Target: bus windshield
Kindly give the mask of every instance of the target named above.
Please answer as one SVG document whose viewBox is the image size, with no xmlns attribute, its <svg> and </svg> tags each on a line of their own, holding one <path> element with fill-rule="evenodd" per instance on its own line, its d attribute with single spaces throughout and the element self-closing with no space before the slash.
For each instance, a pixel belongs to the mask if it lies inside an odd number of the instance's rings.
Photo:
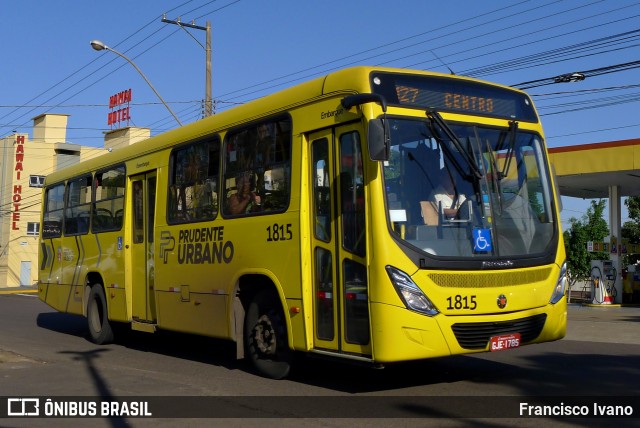
<svg viewBox="0 0 640 428">
<path fill-rule="evenodd" d="M 482 126 L 475 124 L 448 124 L 441 120 L 390 119 L 391 144 L 390 157 L 384 164 L 385 194 L 391 229 L 397 237 L 428 256 L 474 258 L 523 257 L 544 252 L 550 246 L 555 230 L 552 191 L 541 138 L 535 133 L 518 130 L 517 123 L 512 121 L 509 127 L 499 128 Z"/>
</svg>

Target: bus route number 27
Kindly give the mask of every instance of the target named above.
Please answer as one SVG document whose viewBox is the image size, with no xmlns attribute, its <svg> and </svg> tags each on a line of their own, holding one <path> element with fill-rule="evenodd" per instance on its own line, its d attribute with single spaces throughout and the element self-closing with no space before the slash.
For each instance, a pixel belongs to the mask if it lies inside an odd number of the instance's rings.
<svg viewBox="0 0 640 428">
<path fill-rule="evenodd" d="M 281 224 L 275 223 L 266 228 L 267 234 L 267 242 L 282 241 L 291 240 L 293 237 L 291 229 L 292 224 Z"/>
<path fill-rule="evenodd" d="M 456 296 L 451 296 L 446 299 L 448 303 L 447 309 L 451 310 L 455 309 L 456 310 L 466 309 L 467 310 L 474 310 L 477 308 L 476 295 L 465 296 L 459 295 L 454 295 Z"/>
</svg>

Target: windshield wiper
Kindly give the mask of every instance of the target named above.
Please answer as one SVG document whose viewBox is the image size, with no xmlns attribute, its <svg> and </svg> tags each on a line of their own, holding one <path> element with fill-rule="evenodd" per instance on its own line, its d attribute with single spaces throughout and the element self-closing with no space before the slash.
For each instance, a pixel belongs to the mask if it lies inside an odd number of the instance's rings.
<svg viewBox="0 0 640 428">
<path fill-rule="evenodd" d="M 449 126 L 437 111 L 433 110 L 427 110 L 426 113 L 427 117 L 433 122 L 437 124 L 438 126 L 445 134 L 462 156 L 470 168 L 472 175 L 478 180 L 482 178 L 482 174 L 474 158 L 472 153 L 465 149 L 458 138 Z M 455 162 L 456 169 L 460 168 L 459 163 Z M 442 146 L 446 146 L 446 144 L 442 144 Z M 460 175 L 466 175 L 465 173 Z"/>
<path fill-rule="evenodd" d="M 505 164 L 502 171 L 501 170 L 499 180 L 504 178 L 508 172 L 512 158 L 513 158 L 513 152 L 515 148 L 515 143 L 517 132 L 518 126 L 518 122 L 514 121 L 509 121 L 509 146 L 508 150 L 506 154 Z"/>
</svg>

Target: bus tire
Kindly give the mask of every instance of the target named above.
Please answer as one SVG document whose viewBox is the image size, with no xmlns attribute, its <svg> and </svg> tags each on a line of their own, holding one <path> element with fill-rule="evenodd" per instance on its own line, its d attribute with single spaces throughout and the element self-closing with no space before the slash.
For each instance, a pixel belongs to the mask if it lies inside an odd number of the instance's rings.
<svg viewBox="0 0 640 428">
<path fill-rule="evenodd" d="M 104 344 L 112 342 L 114 338 L 113 330 L 108 318 L 108 313 L 105 292 L 100 284 L 94 284 L 90 290 L 87 306 L 87 321 L 91 342 L 98 344 Z"/>
<path fill-rule="evenodd" d="M 256 372 L 265 377 L 273 379 L 281 379 L 287 377 L 291 369 L 292 353 L 288 346 L 287 333 L 284 315 L 280 302 L 275 293 L 269 290 L 264 290 L 257 293 L 252 300 L 245 315 L 244 336 L 246 354 Z"/>
</svg>

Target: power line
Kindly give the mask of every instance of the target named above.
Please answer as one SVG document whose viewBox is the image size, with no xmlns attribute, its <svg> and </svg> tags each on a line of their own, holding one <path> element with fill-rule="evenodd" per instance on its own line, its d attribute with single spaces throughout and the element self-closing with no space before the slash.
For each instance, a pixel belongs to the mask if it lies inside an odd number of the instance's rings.
<svg viewBox="0 0 640 428">
<path fill-rule="evenodd" d="M 29 100 L 24 104 L 29 104 L 69 80 L 100 60 L 100 56 L 95 58 L 53 85 Z M 137 34 L 157 21 L 155 16 L 154 18 L 133 33 L 114 45 L 115 48 L 124 42 L 129 41 Z M 82 78 L 47 100 L 45 103 L 50 101 L 79 83 L 81 81 L 87 78 L 82 76 Z M 189 0 L 171 9 L 171 11 L 175 10 L 193 1 L 194 0 Z M 17 119 L 23 117 L 34 111 L 36 109 L 32 109 L 15 118 Z M 0 121 L 16 111 L 6 113 L 5 115 L 0 117 Z M 21 127 L 26 125 L 29 122 L 25 122 Z M 114 57 L 111 61 L 115 61 Z"/>
<path fill-rule="evenodd" d="M 476 21 L 480 18 L 508 10 L 528 2 L 527 0 L 515 4 L 500 8 L 478 15 L 455 22 L 451 24 L 445 24 L 432 30 L 416 34 L 370 48 L 313 66 L 309 67 L 258 83 L 225 93 L 218 95 L 221 97 L 228 97 L 235 94 L 249 90 L 254 90 L 248 94 L 260 92 L 253 89 L 266 85 L 270 85 L 263 89 L 270 89 L 315 76 L 343 67 L 353 64 L 355 62 L 350 62 L 344 65 L 343 61 L 352 60 L 365 54 L 371 53 L 375 51 L 393 46 L 424 36 L 428 36 L 429 40 L 403 46 L 395 49 L 389 52 L 395 52 L 409 48 L 419 44 L 431 42 L 435 39 L 445 37 L 449 34 L 434 38 L 434 33 L 444 29 L 450 29 L 455 26 L 470 21 Z M 366 60 L 388 54 L 388 52 L 363 58 Z M 289 79 L 282 83 L 273 85 L 273 83 L 284 79 Z M 289 78 L 303 74 L 303 76 L 293 79 Z M 230 99 L 236 99 L 247 94 L 243 94 Z M 556 3 L 562 0 L 556 0 L 551 3 Z M 549 4 L 536 7 L 537 8 L 546 6 Z M 343 63 L 339 66 L 333 64 Z M 319 70 L 309 74 L 310 71 Z M 359 61 L 364 60 L 360 57 Z"/>
<path fill-rule="evenodd" d="M 618 44 L 624 40 L 635 39 L 640 38 L 640 29 L 634 30 L 588 41 L 557 48 L 492 64 L 463 71 L 464 74 L 471 77 L 476 77 L 488 74 L 500 72 L 517 70 L 526 67 L 544 65 L 550 64 L 552 58 L 559 58 L 565 60 L 576 59 L 575 53 L 579 51 L 584 51 L 611 44 Z M 561 36 L 569 35 L 566 33 Z M 635 47 L 635 44 L 630 47 Z"/>
<path fill-rule="evenodd" d="M 35 104 L 28 104 L 26 105 L 0 105 L 0 108 L 48 108 L 57 107 L 61 106 L 67 108 L 79 108 L 98 107 L 102 108 L 109 107 L 109 104 L 69 104 L 57 105 Z M 161 102 L 130 102 L 129 105 L 134 106 L 140 106 L 161 105 Z M 173 104 L 177 104 L 196 103 L 201 101 L 199 100 L 188 100 L 184 101 L 168 101 L 168 103 Z"/>
<path fill-rule="evenodd" d="M 567 74 L 524 82 L 517 84 L 511 86 L 521 89 L 529 89 L 567 81 L 572 81 L 570 80 L 562 80 L 566 78 L 571 78 L 572 75 L 579 75 L 583 77 L 579 80 L 584 80 L 585 78 L 608 74 L 615 72 L 631 70 L 636 68 L 640 68 L 640 59 L 639 61 L 635 61 L 624 63 L 582 71 L 577 71 L 570 74 Z"/>
<path fill-rule="evenodd" d="M 559 0 L 526 8 L 526 0 L 497 9 L 433 29 L 383 44 L 334 60 L 275 78 L 228 93 L 236 96 L 225 101 L 216 100 L 223 110 L 234 103 L 241 103 L 241 100 L 250 99 L 260 92 L 281 86 L 334 70 L 341 62 L 350 61 L 347 65 L 360 62 L 363 55 L 370 54 L 366 59 L 382 58 L 400 51 L 407 51 L 425 43 L 432 44 L 434 40 L 445 39 L 449 42 L 440 46 L 429 46 L 429 50 L 441 50 L 451 46 L 467 46 L 482 36 L 500 34 L 507 29 L 520 28 L 529 28 L 534 21 L 546 20 L 553 16 L 565 14 L 572 23 L 600 18 L 605 15 L 610 15 L 638 5 L 632 4 L 583 17 L 577 17 L 576 14 L 599 2 L 592 2 L 574 7 L 553 10 L 549 8 L 560 4 Z M 440 54 L 441 57 L 446 59 L 466 53 L 472 54 L 451 64 L 469 61 L 480 55 L 485 55 L 488 61 L 493 61 L 492 53 L 477 53 L 488 46 L 523 38 L 535 36 L 535 40 L 528 43 L 518 42 L 517 46 L 508 49 L 522 49 L 522 46 L 554 38 L 566 38 L 575 33 L 596 27 L 583 27 L 576 31 L 545 38 L 537 35 L 549 31 L 553 28 L 561 28 L 564 24 L 542 28 L 537 28 L 536 31 L 522 32 L 515 36 L 506 36 L 501 40 L 492 40 L 491 44 L 469 47 L 454 53 Z M 492 73 L 529 67 L 534 59 L 525 62 L 526 58 L 516 58 L 503 63 L 510 68 L 492 70 L 486 65 L 483 72 Z M 470 25 L 456 31 L 454 27 L 473 22 L 475 27 L 490 30 L 478 36 L 468 37 Z M 144 50 L 138 56 L 148 51 L 149 40 L 146 38 L 141 42 L 128 49 L 138 48 Z M 617 39 L 608 45 L 602 44 L 599 47 L 603 53 L 610 52 L 615 43 L 622 43 L 623 39 Z M 612 20 L 606 23 L 599 22 L 598 27 L 610 26 L 631 18 L 627 15 L 624 19 Z M 191 13 L 209 6 L 217 1 L 209 1 L 184 13 Z M 148 23 L 133 35 L 140 36 L 152 29 Z M 533 16 L 534 11 L 546 11 L 542 17 Z M 562 52 L 554 53 L 554 59 L 563 59 Z M 157 46 L 171 36 L 170 34 L 150 47 Z M 216 11 L 230 6 L 238 1 L 221 6 Z M 516 17 L 523 17 L 518 24 L 513 22 Z M 402 58 L 428 53 L 423 51 L 413 55 L 408 55 Z M 186 2 L 173 9 L 181 8 L 191 2 Z M 452 37 L 460 35 L 460 41 L 454 41 Z M 74 97 L 83 91 L 78 91 L 67 99 Z M 481 70 L 469 69 L 472 74 Z M 152 36 L 159 35 L 159 31 L 155 31 Z M 586 46 L 581 52 L 589 52 Z M 425 40 L 419 40 L 424 37 L 429 37 Z M 203 13 L 200 18 L 208 15 Z M 501 52 L 494 49 L 492 52 Z M 566 56 L 564 60 L 572 57 Z M 392 50 L 386 49 L 393 46 Z"/>
<path fill-rule="evenodd" d="M 56 98 L 61 96 L 82 83 L 93 77 L 92 82 L 86 85 L 81 89 L 75 92 L 51 108 L 59 107 L 65 102 L 78 95 L 97 83 L 101 79 L 96 77 L 96 72 L 105 71 L 103 78 L 114 71 L 103 67 L 94 71 L 90 70 L 96 66 L 101 57 L 96 57 L 95 59 L 82 66 L 77 70 L 29 100 L 25 104 L 29 104 L 55 89 L 67 81 L 74 79 L 69 85 L 40 104 L 46 104 Z M 157 26 L 157 20 L 161 15 L 156 15 L 148 22 L 113 46 L 117 47 L 125 43 L 132 43 L 132 47 L 122 50 L 126 53 L 136 48 L 142 48 L 141 52 L 133 57 L 138 58 L 160 44 L 174 33 L 172 33 L 149 47 L 143 47 L 157 34 L 163 30 L 164 26 Z M 171 13 L 193 2 L 193 0 L 189 0 L 165 12 Z M 32 113 L 36 109 L 30 109 L 11 120 L 15 121 Z M 225 8 L 240 1 L 241 0 L 237 0 L 212 11 L 211 13 Z M 0 117 L 0 120 L 4 119 L 18 111 L 13 110 Z M 150 29 L 152 25 L 158 28 L 150 34 L 145 34 L 145 30 Z M 207 2 L 208 3 L 191 10 L 196 10 L 211 4 L 218 0 Z M 107 64 L 112 64 L 118 59 L 114 57 L 109 60 Z M 143 42 L 135 43 L 136 36 L 140 36 Z M 23 127 L 27 125 L 29 121 L 21 123 L 19 127 Z M 122 64 L 114 70 L 118 70 L 127 64 Z"/>
<path fill-rule="evenodd" d="M 640 122 L 635 124 L 620 126 L 605 128 L 594 130 L 563 134 L 560 135 L 546 136 L 547 140 L 551 139 L 568 137 L 570 136 L 574 136 L 595 133 L 604 132 L 621 129 L 627 128 L 640 127 Z"/>
<path fill-rule="evenodd" d="M 594 93 L 605 92 L 628 89 L 640 87 L 640 84 L 635 84 L 631 85 L 625 85 L 621 86 L 609 87 L 586 89 L 582 89 L 570 91 L 564 91 L 552 92 L 544 94 L 530 94 L 534 98 L 541 98 L 546 97 L 555 98 L 560 97 L 564 98 L 574 96 L 580 96 L 586 94 L 590 94 Z"/>
<path fill-rule="evenodd" d="M 290 73 L 278 78 L 272 79 L 231 92 L 226 93 L 221 96 L 228 96 L 243 91 L 245 92 L 230 98 L 234 100 L 241 99 L 246 100 L 250 96 L 267 90 L 272 89 L 329 72 L 340 67 L 336 66 L 302 76 L 298 75 L 305 71 L 314 70 L 326 64 L 330 64 L 357 57 L 360 53 L 371 52 L 392 44 L 398 43 L 399 41 L 383 45 L 335 60 L 294 73 Z M 508 49 L 498 50 L 488 53 L 476 54 L 479 48 L 493 46 L 508 41 L 512 41 L 518 38 L 535 35 L 543 31 L 558 28 L 565 28 L 565 23 L 548 27 L 514 37 L 507 37 L 502 40 L 494 40 L 490 43 L 465 49 L 455 53 L 443 55 L 442 58 L 446 58 L 466 52 L 472 52 L 476 55 L 447 64 L 449 65 L 479 57 L 487 57 L 494 53 L 510 49 L 521 49 L 524 44 L 520 43 Z M 459 35 L 463 39 L 465 31 L 453 31 L 452 27 L 457 24 L 468 20 L 463 20 L 453 24 L 445 25 L 429 32 L 429 39 L 397 48 L 391 51 L 375 54 L 364 59 L 369 60 L 425 43 L 433 44 L 435 40 L 442 38 L 449 38 L 454 35 Z M 636 5 L 627 5 L 611 10 L 595 14 L 579 19 L 575 19 L 571 22 L 600 18 L 605 15 L 621 11 Z M 499 34 L 507 29 L 516 28 L 521 24 L 505 25 L 499 29 L 491 29 L 479 36 L 474 36 L 473 41 L 481 37 Z M 623 20 L 631 20 L 635 18 L 627 16 L 622 19 L 615 20 L 605 23 L 599 21 L 597 25 L 581 29 L 576 31 L 587 31 L 597 27 L 616 24 Z M 418 53 L 423 54 L 434 50 L 457 45 L 458 42 L 451 40 L 446 44 L 438 46 L 430 46 L 429 49 Z M 476 17 L 470 19 L 474 20 L 475 26 L 484 28 L 486 24 L 503 21 L 498 19 L 490 19 L 487 23 L 479 22 L 478 23 Z M 567 10 L 550 13 L 539 18 L 536 20 L 545 20 L 557 15 L 566 14 Z M 602 2 L 598 0 L 587 5 L 582 5 L 569 10 L 583 10 L 587 7 Z M 530 24 L 535 21 L 526 13 L 521 12 L 518 16 L 524 16 L 526 23 Z M 576 32 L 568 32 L 545 39 L 564 37 Z M 434 35 L 441 29 L 452 30 L 440 36 Z M 530 12 L 537 9 L 542 9 L 551 3 L 529 9 L 525 12 Z M 418 37 L 427 33 L 422 33 L 400 40 L 402 41 Z M 357 64 L 360 60 L 340 65 L 342 67 Z M 277 83 L 281 79 L 294 76 L 298 77 Z M 501 11 L 497 10 L 480 15 L 480 17 Z M 404 67 L 414 67 L 423 63 L 415 63 Z M 532 43 L 537 43 L 542 39 L 537 37 Z M 383 64 L 398 60 L 397 58 L 379 64 Z M 462 73 L 467 75 L 466 71 Z"/>
</svg>

